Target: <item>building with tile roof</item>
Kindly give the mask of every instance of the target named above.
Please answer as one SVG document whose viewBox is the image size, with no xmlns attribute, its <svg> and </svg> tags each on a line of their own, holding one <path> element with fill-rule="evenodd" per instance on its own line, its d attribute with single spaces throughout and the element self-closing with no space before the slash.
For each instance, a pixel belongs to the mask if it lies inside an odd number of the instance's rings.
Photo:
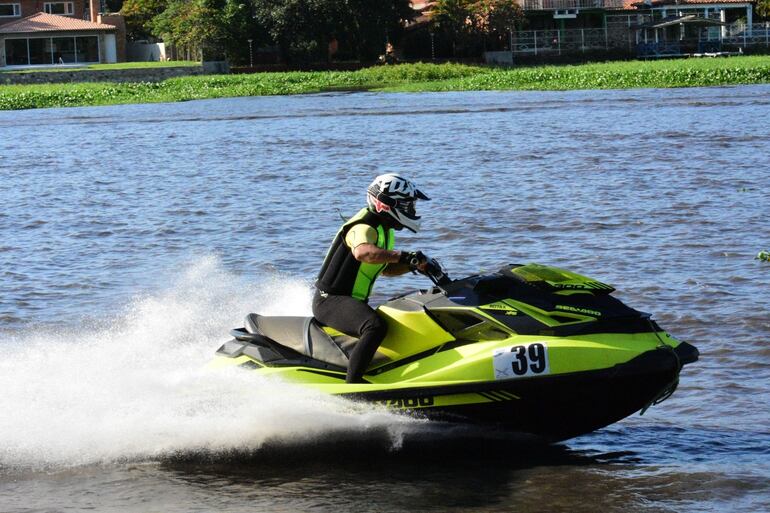
<svg viewBox="0 0 770 513">
<path fill-rule="evenodd" d="M 527 19 L 526 30 L 514 30 L 510 37 L 510 51 L 520 56 L 537 55 L 560 55 L 571 52 L 614 51 L 632 54 L 638 51 L 638 45 L 646 38 L 686 39 L 691 38 L 734 42 L 731 33 L 741 33 L 748 44 L 764 44 L 770 48 L 770 27 L 760 28 L 766 38 L 759 42 L 752 32 L 752 17 L 754 0 L 517 0 Z M 429 26 L 434 1 L 413 0 L 412 5 L 419 13 L 414 25 Z M 429 42 L 433 46 L 433 33 Z M 661 20 L 667 21 L 659 27 Z"/>
<path fill-rule="evenodd" d="M 90 7 L 89 0 L 66 0 L 62 1 L 50 0 L 0 0 L 0 27 L 7 24 L 15 22 L 21 19 L 40 12 L 50 14 L 65 16 L 71 19 L 92 20 L 90 12 Z M 98 4 L 100 0 L 95 0 L 94 3 Z"/>
<path fill-rule="evenodd" d="M 0 0 L 0 67 L 52 66 L 118 62 L 125 59 L 125 27 L 121 16 L 103 15 L 98 12 L 98 1 L 76 0 L 64 2 L 44 2 L 33 0 L 10 1 Z"/>
</svg>

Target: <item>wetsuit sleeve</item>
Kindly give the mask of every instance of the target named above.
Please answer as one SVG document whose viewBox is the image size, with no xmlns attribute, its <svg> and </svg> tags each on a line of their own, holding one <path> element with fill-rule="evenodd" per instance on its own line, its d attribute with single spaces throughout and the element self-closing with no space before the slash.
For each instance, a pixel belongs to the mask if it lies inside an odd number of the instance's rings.
<svg viewBox="0 0 770 513">
<path fill-rule="evenodd" d="M 362 244 L 376 244 L 378 237 L 376 229 L 366 224 L 357 224 L 349 230 L 345 238 L 345 242 L 347 246 L 353 249 Z"/>
</svg>

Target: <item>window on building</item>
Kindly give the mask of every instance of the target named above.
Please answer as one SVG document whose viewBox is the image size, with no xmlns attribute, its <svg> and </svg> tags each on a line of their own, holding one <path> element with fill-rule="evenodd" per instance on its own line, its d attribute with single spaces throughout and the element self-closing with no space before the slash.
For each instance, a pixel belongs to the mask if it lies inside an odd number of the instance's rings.
<svg viewBox="0 0 770 513">
<path fill-rule="evenodd" d="M 47 64 L 49 65 L 53 63 L 52 57 L 51 38 L 36 38 L 29 40 L 30 64 L 37 65 L 43 65 Z"/>
<path fill-rule="evenodd" d="M 96 36 L 75 37 L 76 49 L 76 58 L 78 63 L 95 62 L 99 62 L 98 41 L 98 37 Z"/>
<path fill-rule="evenodd" d="M 99 62 L 99 47 L 98 36 L 84 36 L 51 38 L 5 39 L 6 64 L 10 66 L 37 65 L 51 65 L 71 63 L 90 63 Z"/>
<path fill-rule="evenodd" d="M 0 17 L 21 17 L 21 8 L 19 3 L 4 3 L 0 5 Z"/>
<path fill-rule="evenodd" d="M 66 15 L 72 15 L 74 12 L 74 2 L 48 2 L 44 4 L 44 11 L 49 14 Z"/>
<path fill-rule="evenodd" d="M 29 57 L 27 43 L 27 39 L 6 39 L 5 43 L 6 65 L 29 65 Z"/>
<path fill-rule="evenodd" d="M 62 38 L 52 38 L 54 54 L 54 63 L 76 63 L 75 48 L 75 41 L 73 37 L 64 37 Z"/>
</svg>

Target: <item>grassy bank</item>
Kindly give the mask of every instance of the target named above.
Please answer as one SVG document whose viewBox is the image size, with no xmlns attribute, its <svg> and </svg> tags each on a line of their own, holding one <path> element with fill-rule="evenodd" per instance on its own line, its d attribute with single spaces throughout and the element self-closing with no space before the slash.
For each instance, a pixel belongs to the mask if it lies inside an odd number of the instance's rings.
<svg viewBox="0 0 770 513">
<path fill-rule="evenodd" d="M 770 55 L 713 59 L 614 62 L 568 66 L 550 66 L 506 69 L 448 64 L 414 64 L 374 67 L 352 72 L 292 72 L 245 75 L 216 75 L 173 78 L 159 83 L 87 83 L 44 85 L 14 85 L 0 86 L 0 110 L 52 107 L 183 101 L 189 100 L 228 97 L 311 93 L 339 90 L 429 91 L 610 89 L 684 87 L 770 83 Z"/>
</svg>

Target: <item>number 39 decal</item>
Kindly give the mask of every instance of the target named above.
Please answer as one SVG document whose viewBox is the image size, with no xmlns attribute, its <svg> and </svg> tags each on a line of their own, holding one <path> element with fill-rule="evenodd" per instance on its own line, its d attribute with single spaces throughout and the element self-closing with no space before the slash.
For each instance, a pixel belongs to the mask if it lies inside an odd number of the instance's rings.
<svg viewBox="0 0 770 513">
<path fill-rule="evenodd" d="M 495 379 L 510 379 L 528 376 L 549 374 L 550 372 L 547 348 L 545 343 L 537 343 L 525 344 L 513 346 L 509 350 L 501 349 L 496 349 L 493 354 L 493 362 Z"/>
</svg>

